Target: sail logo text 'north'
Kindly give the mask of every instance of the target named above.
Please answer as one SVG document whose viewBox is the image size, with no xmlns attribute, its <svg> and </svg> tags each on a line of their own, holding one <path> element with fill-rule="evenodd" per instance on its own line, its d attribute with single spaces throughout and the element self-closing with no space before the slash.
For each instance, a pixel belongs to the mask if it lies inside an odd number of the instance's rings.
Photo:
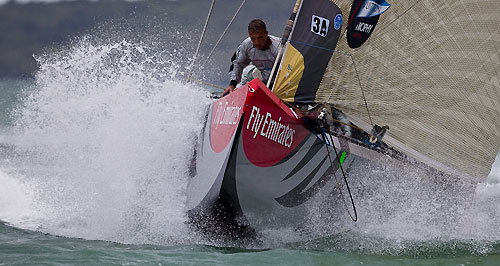
<svg viewBox="0 0 500 266">
<path fill-rule="evenodd" d="M 359 22 L 356 27 L 356 31 L 364 32 L 367 33 L 371 33 L 371 31 L 373 27 L 373 25 L 361 22 Z"/>
<path fill-rule="evenodd" d="M 292 146 L 295 130 L 290 127 L 290 125 L 285 125 L 281 123 L 281 117 L 278 118 L 278 120 L 273 120 L 272 115 L 267 111 L 265 115 L 260 113 L 260 108 L 253 106 L 246 128 L 248 130 L 254 132 L 253 138 L 255 138 L 259 135 L 288 148 Z"/>
<path fill-rule="evenodd" d="M 216 113 L 215 122 L 215 128 L 216 128 L 220 125 L 233 125 L 237 124 L 239 118 L 239 114 L 242 107 L 240 106 L 232 106 L 227 102 L 223 103 L 219 101 Z"/>
<path fill-rule="evenodd" d="M 312 15 L 311 30 L 314 33 L 323 37 L 326 37 L 328 33 L 328 30 L 330 22 L 328 19 L 314 15 Z"/>
</svg>

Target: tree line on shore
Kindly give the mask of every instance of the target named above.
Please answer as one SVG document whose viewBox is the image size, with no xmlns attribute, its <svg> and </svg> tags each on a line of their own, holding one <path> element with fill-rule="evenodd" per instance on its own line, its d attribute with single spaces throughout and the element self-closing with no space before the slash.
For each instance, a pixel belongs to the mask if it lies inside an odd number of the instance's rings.
<svg viewBox="0 0 500 266">
<path fill-rule="evenodd" d="M 113 36 L 117 40 L 125 38 L 138 41 L 145 40 L 154 40 L 168 46 L 174 32 L 178 35 L 185 35 L 190 42 L 185 43 L 185 49 L 194 51 L 210 5 L 211 1 L 203 0 L 164 1 L 160 0 L 140 1 L 124 1 L 103 0 L 99 1 L 64 1 L 50 4 L 42 3 L 17 4 L 11 2 L 0 7 L 0 78 L 9 78 L 32 77 L 38 68 L 37 63 L 33 56 L 48 53 L 54 50 L 63 49 L 82 36 L 92 36 L 96 35 Z M 248 0 L 216 52 L 212 65 L 224 65 L 221 69 L 225 70 L 230 57 L 240 42 L 247 36 L 246 25 L 251 18 L 262 18 L 267 22 L 269 32 L 279 36 L 285 24 L 293 4 L 294 0 L 271 0 L 267 1 L 255 0 Z M 241 2 L 232 0 L 218 0 L 216 4 L 202 49 L 202 54 L 207 54 L 226 26 Z"/>
</svg>

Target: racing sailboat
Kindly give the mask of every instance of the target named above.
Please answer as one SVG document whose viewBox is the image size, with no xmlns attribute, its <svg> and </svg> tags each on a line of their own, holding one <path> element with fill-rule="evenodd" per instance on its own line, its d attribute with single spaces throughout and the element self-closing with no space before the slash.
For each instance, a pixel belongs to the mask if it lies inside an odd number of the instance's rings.
<svg viewBox="0 0 500 266">
<path fill-rule="evenodd" d="M 356 220 L 355 202 L 349 190 L 350 170 L 359 166 L 376 164 L 415 165 L 436 173 L 479 181 L 488 175 L 500 147 L 500 60 L 499 56 L 500 38 L 500 5 L 499 1 L 473 0 L 456 1 L 436 0 L 405 1 L 391 0 L 390 4 L 383 0 L 298 0 L 283 39 L 283 54 L 279 56 L 271 82 L 266 86 L 257 78 L 210 105 L 202 134 L 197 145 L 192 175 L 187 190 L 190 222 L 198 229 L 213 234 L 224 232 L 244 237 L 269 228 L 286 227 L 298 228 L 303 225 L 310 203 L 323 200 L 334 191 L 339 191 L 352 218 Z"/>
</svg>

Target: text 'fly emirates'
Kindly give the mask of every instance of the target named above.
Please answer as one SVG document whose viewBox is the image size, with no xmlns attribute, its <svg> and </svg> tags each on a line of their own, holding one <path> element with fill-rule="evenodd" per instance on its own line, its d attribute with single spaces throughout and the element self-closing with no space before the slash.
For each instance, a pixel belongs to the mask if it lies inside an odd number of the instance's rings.
<svg viewBox="0 0 500 266">
<path fill-rule="evenodd" d="M 264 137 L 288 148 L 292 146 L 293 140 L 293 136 L 296 132 L 289 125 L 285 125 L 281 124 L 281 117 L 279 117 L 277 121 L 272 119 L 272 115 L 268 112 L 264 115 L 260 113 L 260 108 L 253 106 L 246 128 L 248 130 L 254 131 L 253 139 L 259 134 Z"/>
</svg>

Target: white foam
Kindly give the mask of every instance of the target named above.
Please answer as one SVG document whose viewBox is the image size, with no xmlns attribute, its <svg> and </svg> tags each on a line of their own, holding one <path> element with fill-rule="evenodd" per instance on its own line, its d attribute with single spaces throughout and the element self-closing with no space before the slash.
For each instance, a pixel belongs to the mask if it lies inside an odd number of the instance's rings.
<svg viewBox="0 0 500 266">
<path fill-rule="evenodd" d="M 489 183 L 493 183 L 495 184 L 500 183 L 500 154 L 499 154 L 496 159 L 492 167 L 492 169 L 488 177 L 487 182 Z"/>
<path fill-rule="evenodd" d="M 351 178 L 350 183 L 359 216 L 358 222 L 354 222 L 349 219 L 341 198 L 336 198 L 328 204 L 318 206 L 312 210 L 310 223 L 312 231 L 322 235 L 342 235 L 337 244 L 348 250 L 358 250 L 362 245 L 364 249 L 377 253 L 391 250 L 399 252 L 405 249 L 407 244 L 418 242 L 469 240 L 480 241 L 500 241 L 500 234 L 497 229 L 500 219 L 500 182 L 485 182 L 477 185 L 457 178 L 444 176 L 411 167 L 403 168 L 399 167 L 393 168 L 388 164 L 382 163 L 378 165 L 374 164 L 350 169 Z M 353 237 L 344 242 L 342 232 L 348 232 L 346 236 Z M 490 177 L 496 179 L 495 168 Z"/>
<path fill-rule="evenodd" d="M 0 171 L 0 194 L 0 220 L 8 222 L 13 224 L 22 225 L 22 227 L 32 229 L 38 226 L 36 217 L 37 215 L 32 206 L 33 201 L 33 197 L 31 188 L 17 179 L 10 176 L 1 170 Z"/>
<path fill-rule="evenodd" d="M 26 201 L 31 202 L 39 215 L 39 230 L 59 235 L 133 243 L 153 243 L 169 241 L 183 241 L 188 235 L 185 225 L 184 192 L 188 176 L 189 163 L 193 152 L 195 140 L 201 129 L 207 106 L 210 100 L 207 92 L 197 86 L 186 84 L 176 79 L 175 74 L 182 65 L 167 58 L 160 58 L 146 45 L 124 41 L 107 44 L 96 44 L 92 41 L 84 39 L 70 49 L 37 58 L 40 64 L 40 70 L 36 76 L 36 86 L 25 97 L 22 105 L 15 110 L 16 122 L 10 144 L 16 147 L 12 163 L 32 190 Z M 6 209 L 6 220 L 16 224 L 17 220 L 10 219 L 16 208 Z"/>
<path fill-rule="evenodd" d="M 176 73 L 183 73 L 179 63 L 166 58 L 159 58 L 149 46 L 125 41 L 107 44 L 98 44 L 84 39 L 70 49 L 39 58 L 40 70 L 36 77 L 36 88 L 26 95 L 22 106 L 17 108 L 16 127 L 8 131 L 6 138 L 16 149 L 9 175 L 0 172 L 0 206 L 0 218 L 21 227 L 35 227 L 42 231 L 60 235 L 134 243 L 161 243 L 182 241 L 190 234 L 185 226 L 184 191 L 187 181 L 189 163 L 196 137 L 200 131 L 209 99 L 207 93 L 197 86 L 184 84 L 176 78 Z M 366 236 L 389 240 L 385 247 L 409 240 L 460 239 L 500 240 L 496 228 L 500 219 L 500 207 L 497 203 L 500 197 L 500 167 L 497 160 L 488 181 L 477 186 L 473 204 L 469 204 L 470 185 L 463 183 L 442 181 L 439 177 L 427 176 L 414 169 L 392 171 L 380 165 L 357 170 L 358 178 L 352 180 L 352 187 L 360 218 L 356 224 L 350 221 L 341 204 L 330 213 L 327 206 L 312 216 L 312 224 L 319 234 L 347 231 Z M 286 242 L 300 240 L 286 229 L 267 233 L 270 239 Z M 379 242 L 374 241 L 370 244 L 376 249 Z"/>
<path fill-rule="evenodd" d="M 497 229 L 498 225 L 500 222 L 500 205 L 498 204 L 500 201 L 500 156 L 496 156 L 498 157 L 493 165 L 492 170 L 486 181 L 478 184 L 476 188 L 474 202 L 464 220 L 464 231 L 466 236 L 470 238 L 476 239 L 496 241 L 500 241 L 500 233 Z"/>
</svg>

